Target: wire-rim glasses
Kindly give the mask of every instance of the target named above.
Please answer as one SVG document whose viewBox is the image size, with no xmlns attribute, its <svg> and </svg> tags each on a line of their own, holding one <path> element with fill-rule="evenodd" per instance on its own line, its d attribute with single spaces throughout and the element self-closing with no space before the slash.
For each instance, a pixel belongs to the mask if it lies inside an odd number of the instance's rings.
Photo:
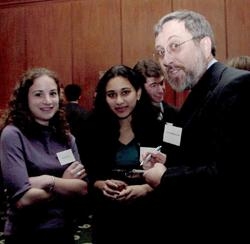
<svg viewBox="0 0 250 244">
<path fill-rule="evenodd" d="M 193 37 L 189 39 L 182 42 L 180 42 L 174 41 L 169 43 L 166 47 L 167 48 L 161 47 L 157 47 L 154 53 L 154 57 L 158 59 L 163 59 L 166 53 L 166 52 L 171 55 L 172 54 L 178 53 L 181 49 L 181 46 L 186 43 L 192 40 L 198 39 L 200 37 Z"/>
</svg>

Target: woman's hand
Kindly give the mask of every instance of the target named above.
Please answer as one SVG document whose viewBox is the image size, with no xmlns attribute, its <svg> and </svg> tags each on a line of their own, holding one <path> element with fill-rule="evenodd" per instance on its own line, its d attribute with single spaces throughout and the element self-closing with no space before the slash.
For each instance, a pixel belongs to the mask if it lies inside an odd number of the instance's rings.
<svg viewBox="0 0 250 244">
<path fill-rule="evenodd" d="M 121 191 L 127 187 L 127 184 L 124 182 L 119 180 L 109 179 L 110 180 L 100 181 L 96 181 L 94 185 L 102 191 L 103 195 L 112 199 L 116 199 L 120 192 Z"/>
<path fill-rule="evenodd" d="M 80 162 L 76 161 L 72 163 L 64 172 L 62 178 L 69 179 L 81 179 L 87 176 L 87 175 L 86 171 L 84 167 Z"/>
<path fill-rule="evenodd" d="M 117 195 L 116 200 L 121 201 L 127 200 L 131 200 L 136 199 L 136 198 L 145 196 L 148 192 L 152 191 L 152 189 L 148 184 L 144 184 L 142 185 L 130 185 L 128 186 L 119 193 L 119 195 Z"/>
</svg>

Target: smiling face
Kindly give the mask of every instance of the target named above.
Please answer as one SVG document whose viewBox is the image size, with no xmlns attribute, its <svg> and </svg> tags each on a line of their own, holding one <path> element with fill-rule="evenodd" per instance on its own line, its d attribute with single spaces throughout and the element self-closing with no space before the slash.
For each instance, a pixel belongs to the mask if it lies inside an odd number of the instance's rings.
<svg viewBox="0 0 250 244">
<path fill-rule="evenodd" d="M 156 55 L 161 66 L 166 76 L 167 80 L 173 89 L 177 91 L 182 91 L 186 89 L 195 85 L 206 70 L 208 63 L 211 59 L 211 41 L 208 37 L 200 38 L 194 37 L 189 33 L 185 27 L 184 22 L 180 22 L 176 20 L 172 20 L 165 23 L 160 33 L 156 36 L 155 41 L 155 45 Z"/>
<path fill-rule="evenodd" d="M 133 111 L 136 105 L 137 101 L 140 97 L 141 92 L 140 88 L 137 92 L 135 89 L 131 84 L 128 79 L 125 78 L 120 76 L 118 76 L 109 80 L 106 87 L 106 99 L 107 103 L 112 111 L 116 114 L 118 118 L 123 119 L 129 117 Z"/>
<path fill-rule="evenodd" d="M 29 108 L 34 117 L 36 122 L 42 125 L 47 125 L 49 124 L 49 120 L 53 117 L 58 110 L 59 108 L 59 96 L 56 81 L 50 77 L 46 75 L 43 75 L 38 78 L 35 79 L 33 85 L 29 88 L 28 97 L 28 102 Z"/>
<path fill-rule="evenodd" d="M 165 90 L 165 81 L 163 76 L 159 76 L 161 77 L 146 77 L 146 81 L 144 84 L 145 89 L 149 95 L 151 99 L 151 101 L 155 103 L 159 103 L 163 101 L 164 100 Z"/>
</svg>

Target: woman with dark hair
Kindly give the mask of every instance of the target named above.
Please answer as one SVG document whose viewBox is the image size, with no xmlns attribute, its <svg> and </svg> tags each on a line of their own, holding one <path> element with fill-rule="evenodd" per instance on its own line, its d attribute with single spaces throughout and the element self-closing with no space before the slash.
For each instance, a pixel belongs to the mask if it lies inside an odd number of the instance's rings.
<svg viewBox="0 0 250 244">
<path fill-rule="evenodd" d="M 143 107 L 146 106 L 146 102 L 141 103 L 140 100 L 143 92 L 142 77 L 131 68 L 123 65 L 115 65 L 104 73 L 97 86 L 94 108 L 84 127 L 85 131 L 80 138 L 84 139 L 86 143 L 79 143 L 85 147 L 81 148 L 82 156 L 86 162 L 86 167 L 90 181 L 91 191 L 95 205 L 93 216 L 93 243 L 143 243 L 146 239 L 148 242 L 152 227 L 151 229 L 152 218 L 150 208 L 154 207 L 151 197 L 152 188 L 144 181 L 141 175 L 142 169 L 139 162 L 140 156 L 140 147 L 144 142 L 144 138 L 146 138 L 144 127 L 149 127 Z M 159 160 L 163 158 L 165 159 L 164 155 L 159 155 Z"/>
<path fill-rule="evenodd" d="M 6 244 L 29 243 L 49 243 L 74 244 L 72 217 L 72 202 L 76 201 L 77 197 L 81 197 L 87 194 L 87 183 L 83 178 L 87 176 L 85 170 L 82 164 L 81 164 L 74 137 L 69 133 L 69 129 L 64 114 L 62 100 L 60 96 L 60 90 L 59 81 L 55 73 L 45 68 L 33 68 L 25 73 L 14 90 L 7 109 L 1 121 L 0 154 L 1 168 L 4 186 L 7 191 L 7 208 L 5 228 L 4 232 Z"/>
</svg>

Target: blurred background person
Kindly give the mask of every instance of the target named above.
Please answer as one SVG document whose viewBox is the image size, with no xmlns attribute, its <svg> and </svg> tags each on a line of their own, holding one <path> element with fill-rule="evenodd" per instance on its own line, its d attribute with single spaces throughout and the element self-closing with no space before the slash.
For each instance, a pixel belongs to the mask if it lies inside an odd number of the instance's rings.
<svg viewBox="0 0 250 244">
<path fill-rule="evenodd" d="M 242 55 L 244 56 L 239 56 L 232 58 L 228 60 L 227 65 L 228 65 L 235 68 L 246 70 L 250 71 L 250 56 Z"/>
<path fill-rule="evenodd" d="M 88 111 L 84 107 L 80 105 L 80 101 L 82 94 L 82 89 L 80 85 L 76 84 L 69 84 L 64 87 L 63 91 L 65 102 L 65 108 L 66 118 L 69 124 L 71 133 L 73 134 L 76 139 L 76 143 L 78 148 L 79 148 L 79 142 L 78 138 L 80 134 L 80 128 L 83 127 L 87 116 L 88 116 Z M 78 200 L 76 208 L 75 208 L 78 213 L 77 222 L 78 225 L 89 222 L 89 217 L 91 214 L 91 204 L 89 199 L 89 195 L 85 196 L 87 197 Z"/>
<path fill-rule="evenodd" d="M 64 90 L 64 94 L 66 101 L 65 109 L 66 113 L 66 117 L 68 122 L 70 126 L 71 133 L 76 137 L 79 135 L 79 128 L 85 120 L 87 115 L 87 110 L 80 105 L 79 102 L 81 97 L 82 91 L 81 87 L 77 84 L 69 84 L 65 86 Z"/>
</svg>

